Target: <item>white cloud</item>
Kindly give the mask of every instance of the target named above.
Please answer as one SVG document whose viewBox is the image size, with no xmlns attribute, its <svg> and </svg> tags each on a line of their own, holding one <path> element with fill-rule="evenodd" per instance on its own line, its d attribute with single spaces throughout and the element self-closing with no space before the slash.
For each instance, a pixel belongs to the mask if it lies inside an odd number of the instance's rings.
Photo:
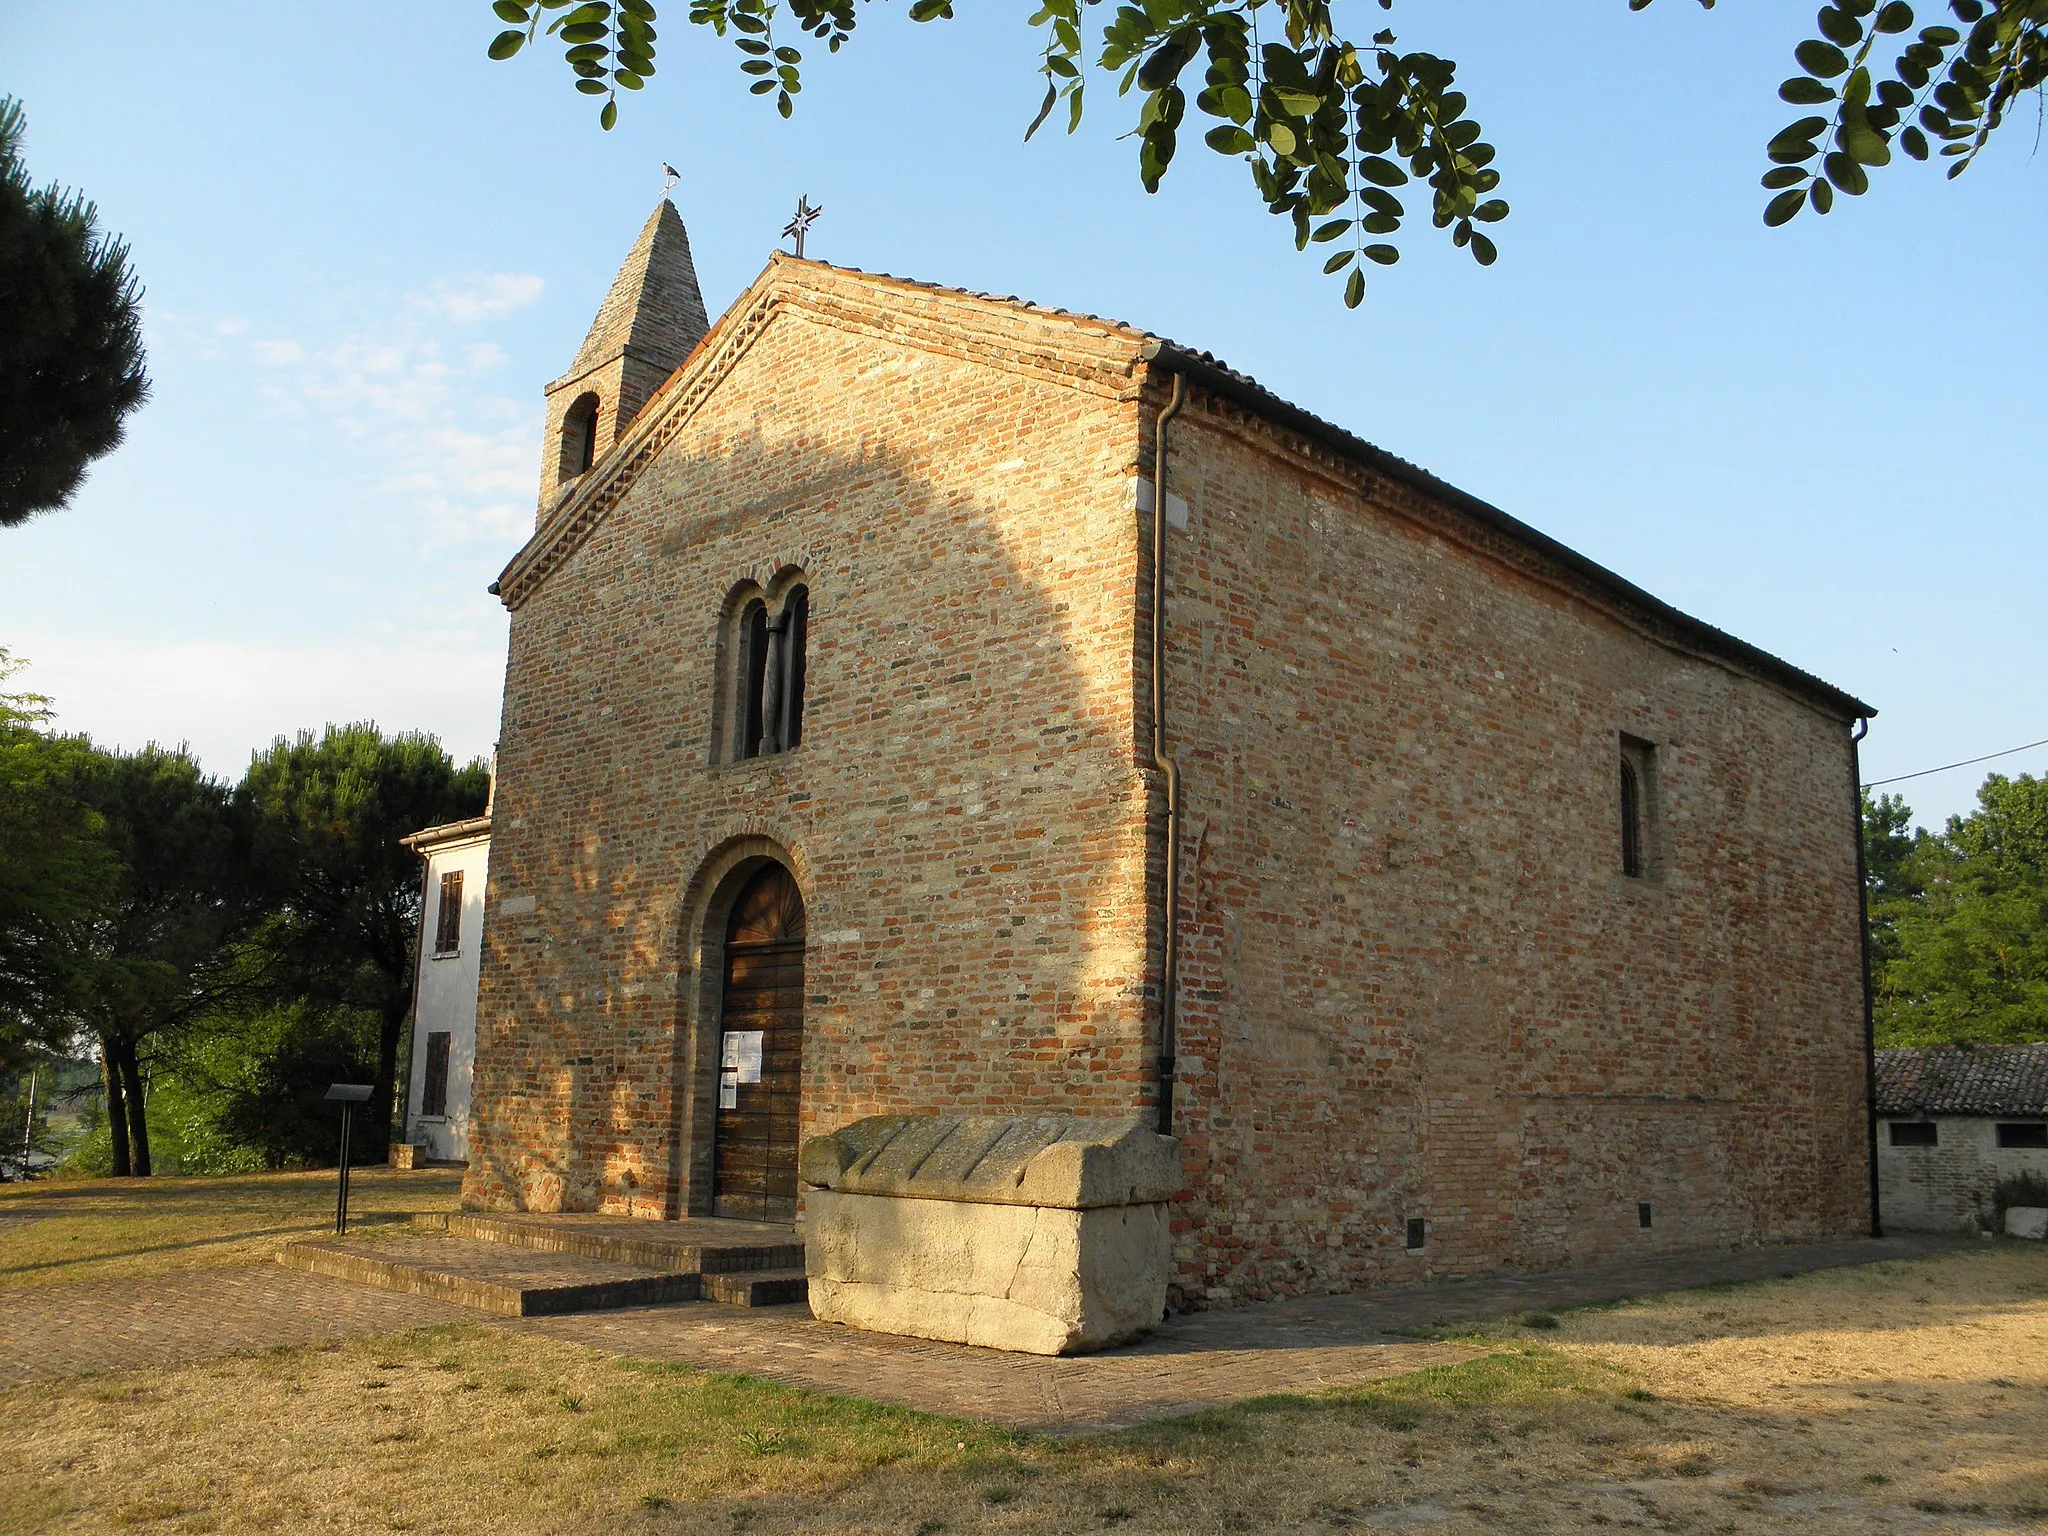
<svg viewBox="0 0 2048 1536">
<path fill-rule="evenodd" d="M 508 355 L 489 341 L 452 344 L 440 335 L 450 306 L 421 306 L 390 321 L 390 334 L 355 335 L 319 345 L 288 338 L 255 343 L 251 352 L 268 370 L 262 391 L 274 410 L 298 419 L 318 418 L 321 433 L 345 440 L 355 467 L 364 473 L 364 492 L 405 498 L 407 535 L 421 555 L 481 539 L 501 544 L 531 529 L 540 402 L 522 402 L 494 391 Z"/>
<path fill-rule="evenodd" d="M 495 738 L 504 662 L 502 624 L 485 624 L 450 632 L 365 644 L 290 646 L 208 642 L 168 644 L 119 639 L 43 639 L 15 684 L 48 694 L 55 701 L 57 728 L 88 733 L 105 744 L 133 748 L 152 740 L 168 745 L 186 742 L 208 771 L 233 780 L 279 732 L 370 719 L 389 731 L 406 728 L 430 729 L 460 762 L 489 752 Z"/>
<path fill-rule="evenodd" d="M 472 278 L 460 284 L 444 282 L 436 284 L 431 292 L 415 294 L 412 298 L 415 303 L 458 322 L 465 322 L 500 317 L 537 300 L 544 290 L 544 280 L 536 274 L 494 273 Z"/>
</svg>

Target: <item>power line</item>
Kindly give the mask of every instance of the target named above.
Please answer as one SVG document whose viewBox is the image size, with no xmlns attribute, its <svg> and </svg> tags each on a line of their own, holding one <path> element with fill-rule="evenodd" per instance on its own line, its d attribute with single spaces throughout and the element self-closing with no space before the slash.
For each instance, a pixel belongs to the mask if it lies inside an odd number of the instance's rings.
<svg viewBox="0 0 2048 1536">
<path fill-rule="evenodd" d="M 1862 784 L 1861 788 L 1866 789 L 1917 778 L 2012 755 L 2048 744 L 2048 737 L 2027 744 L 1950 764 Z"/>
</svg>

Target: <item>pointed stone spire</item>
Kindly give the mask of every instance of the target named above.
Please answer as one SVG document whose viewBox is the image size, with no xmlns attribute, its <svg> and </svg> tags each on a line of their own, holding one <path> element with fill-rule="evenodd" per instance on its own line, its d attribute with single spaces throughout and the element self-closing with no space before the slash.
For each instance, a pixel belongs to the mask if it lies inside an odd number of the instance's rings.
<svg viewBox="0 0 2048 1536">
<path fill-rule="evenodd" d="M 644 404 L 707 333 L 708 323 L 685 227 L 673 203 L 665 198 L 645 223 L 621 267 L 569 371 L 547 388 L 547 422 L 540 489 L 540 515 L 544 517 L 563 489 L 604 457 Z"/>
<path fill-rule="evenodd" d="M 579 377 L 624 354 L 672 373 L 708 330 L 708 319 L 700 291 L 686 229 L 674 204 L 665 198 L 646 222 L 621 267 L 569 372 Z"/>
</svg>

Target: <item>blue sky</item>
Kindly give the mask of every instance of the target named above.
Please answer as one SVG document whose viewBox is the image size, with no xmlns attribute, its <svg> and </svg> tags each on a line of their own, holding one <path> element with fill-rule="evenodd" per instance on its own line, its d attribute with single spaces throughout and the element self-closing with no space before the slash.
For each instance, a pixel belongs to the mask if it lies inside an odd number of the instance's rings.
<svg viewBox="0 0 2048 1536">
<path fill-rule="evenodd" d="M 2023 121 L 1958 183 L 1906 166 L 1827 219 L 1761 228 L 1761 145 L 1791 114 L 1774 98 L 1809 9 L 1579 1 L 1402 0 L 1390 17 L 1406 44 L 1454 56 L 1515 205 L 1490 271 L 1417 229 L 1356 314 L 1251 199 L 1240 169 L 1188 141 L 1160 196 L 1141 192 L 1119 102 L 1104 88 L 1081 135 L 1019 142 L 1037 100 L 1021 6 L 925 27 L 876 5 L 850 51 L 817 59 L 793 123 L 746 97 L 730 56 L 671 7 L 661 73 L 608 136 L 550 56 L 491 65 L 484 0 L 411 7 L 115 4 L 0 9 L 0 88 L 27 105 L 31 170 L 87 190 L 145 278 L 154 398 L 69 509 L 0 536 L 0 642 L 32 662 L 22 681 L 56 697 L 61 724 L 122 744 L 183 739 L 226 776 L 275 733 L 347 718 L 432 730 L 460 755 L 486 751 L 495 733 L 506 619 L 484 590 L 530 526 L 543 387 L 570 359 L 669 162 L 714 314 L 756 275 L 800 191 L 826 207 L 809 251 L 823 259 L 1119 317 L 1216 353 L 1283 394 L 1548 531 L 1676 604 L 1861 695 L 1882 710 L 1864 750 L 1866 777 L 1886 777 L 2048 736 L 2042 417 L 2044 174 Z M 1901 785 L 1924 821 L 1968 807 L 1982 769 Z M 2048 747 L 1991 766 L 2048 772 Z"/>
</svg>

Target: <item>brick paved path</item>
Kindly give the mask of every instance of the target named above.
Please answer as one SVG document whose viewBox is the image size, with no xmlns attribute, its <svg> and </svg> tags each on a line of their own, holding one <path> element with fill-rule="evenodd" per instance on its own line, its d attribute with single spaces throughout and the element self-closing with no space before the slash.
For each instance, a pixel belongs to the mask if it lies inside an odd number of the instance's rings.
<svg viewBox="0 0 2048 1536">
<path fill-rule="evenodd" d="M 801 1307 L 747 1310 L 697 1303 L 551 1318 L 495 1319 L 453 1305 L 369 1289 L 275 1266 L 195 1272 L 126 1282 L 88 1282 L 0 1292 L 0 1384 L 193 1358 L 461 1321 L 536 1333 L 635 1357 L 669 1360 L 1044 1432 L 1083 1435 L 1263 1394 L 1351 1384 L 1468 1356 L 1464 1348 L 1401 1337 L 1412 1330 L 1544 1307 L 1580 1305 L 1675 1289 L 1937 1253 L 1970 1245 L 1969 1240 L 1918 1236 L 1671 1258 L 1623 1266 L 1315 1298 L 1178 1317 L 1138 1346 L 1091 1356 L 1051 1359 L 863 1333 L 813 1321 Z"/>
<path fill-rule="evenodd" d="M 386 1292 L 264 1264 L 249 1267 L 208 1269 L 123 1280 L 99 1280 L 0 1290 L 0 1386 L 83 1373 L 172 1364 L 282 1345 L 308 1345 L 347 1337 L 390 1333 L 442 1323 L 475 1321 L 479 1315 L 463 1307 Z"/>
</svg>

